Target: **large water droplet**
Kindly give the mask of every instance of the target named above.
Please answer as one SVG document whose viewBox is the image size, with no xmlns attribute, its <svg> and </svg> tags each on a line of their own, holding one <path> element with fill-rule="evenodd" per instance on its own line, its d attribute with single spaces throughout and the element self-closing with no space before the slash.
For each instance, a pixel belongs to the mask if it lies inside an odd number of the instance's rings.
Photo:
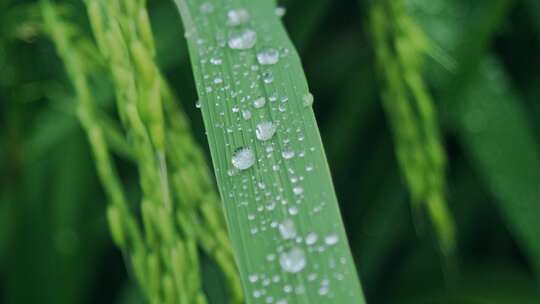
<svg viewBox="0 0 540 304">
<path fill-rule="evenodd" d="M 285 239 L 285 240 L 294 238 L 296 235 L 296 229 L 293 221 L 289 219 L 286 219 L 286 220 L 279 224 L 279 231 L 283 239 Z"/>
<path fill-rule="evenodd" d="M 228 11 L 227 16 L 227 23 L 232 26 L 237 26 L 242 24 L 248 21 L 250 17 L 248 12 L 244 9 L 236 9 Z"/>
<path fill-rule="evenodd" d="M 274 135 L 276 131 L 277 127 L 271 122 L 262 122 L 256 125 L 256 136 L 258 140 L 265 141 L 270 140 Z"/>
<path fill-rule="evenodd" d="M 232 163 L 234 167 L 240 170 L 245 170 L 249 168 L 254 165 L 255 161 L 255 155 L 253 151 L 249 148 L 241 148 L 237 150 L 233 153 L 232 159 Z"/>
<path fill-rule="evenodd" d="M 281 253 L 279 261 L 281 266 L 284 271 L 292 273 L 297 273 L 301 271 L 305 268 L 306 264 L 306 259 L 304 251 L 298 247 L 294 247 L 289 251 Z"/>
<path fill-rule="evenodd" d="M 276 64 L 279 60 L 279 53 L 277 50 L 273 49 L 268 49 L 263 51 L 262 51 L 257 54 L 257 59 L 260 65 L 271 65 Z"/>
<path fill-rule="evenodd" d="M 234 49 L 243 50 L 252 48 L 255 45 L 257 37 L 256 32 L 252 30 L 246 30 L 238 34 L 233 36 L 229 39 L 228 44 L 231 49 Z"/>
</svg>

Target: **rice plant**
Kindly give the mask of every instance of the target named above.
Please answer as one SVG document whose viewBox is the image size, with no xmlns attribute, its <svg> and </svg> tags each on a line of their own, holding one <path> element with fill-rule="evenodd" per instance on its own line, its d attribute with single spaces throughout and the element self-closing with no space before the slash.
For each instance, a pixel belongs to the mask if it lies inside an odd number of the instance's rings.
<svg viewBox="0 0 540 304">
<path fill-rule="evenodd" d="M 442 250 L 446 254 L 450 254 L 455 246 L 455 230 L 453 220 L 446 205 L 445 180 L 446 154 L 442 145 L 436 119 L 433 103 L 421 76 L 422 56 L 429 51 L 430 46 L 427 39 L 407 13 L 404 1 L 378 1 L 373 3 L 370 13 L 370 21 L 377 62 L 383 84 L 382 97 L 383 104 L 394 133 L 397 157 L 410 190 L 412 206 L 416 214 L 425 209 L 430 217 Z"/>
<path fill-rule="evenodd" d="M 45 21 L 59 52 L 63 59 L 76 92 L 78 101 L 77 114 L 88 135 L 101 180 L 108 194 L 110 203 L 108 210 L 108 217 L 113 237 L 118 246 L 123 249 L 133 265 L 135 275 L 152 303 L 205 303 L 204 297 L 199 290 L 199 274 L 197 256 L 194 240 L 179 237 L 169 210 L 172 206 L 151 205 L 152 199 L 150 194 L 143 194 L 142 210 L 144 222 L 144 236 L 129 206 L 113 165 L 103 129 L 97 121 L 95 104 L 88 81 L 88 70 L 78 49 L 73 44 L 67 30 L 70 24 L 62 23 L 50 2 L 42 1 Z M 143 154 L 150 145 L 146 143 L 134 143 L 133 148 L 137 154 Z M 141 176 L 148 178 L 153 175 L 141 164 Z M 154 193 L 154 197 L 159 203 L 170 198 L 164 198 Z M 144 138 L 145 133 L 143 129 L 139 135 Z M 154 178 L 152 182 L 160 180 Z M 188 277 L 192 281 L 185 281 Z"/>
<path fill-rule="evenodd" d="M 534 1 L 493 0 L 346 0 L 342 1 L 208 0 L 1 0 L 0 11 L 0 303 L 209 303 L 295 304 L 300 303 L 456 303 L 535 304 L 539 303 L 540 241 L 538 236 L 539 122 L 539 7 Z"/>
<path fill-rule="evenodd" d="M 155 193 L 157 202 L 161 199 L 185 235 L 196 240 L 209 255 L 213 257 L 226 275 L 232 302 L 242 302 L 242 296 L 230 248 L 219 208 L 217 196 L 213 192 L 206 166 L 198 148 L 191 139 L 186 119 L 177 106 L 173 95 L 153 60 L 154 44 L 144 2 L 127 1 L 120 3 L 111 3 L 104 1 L 86 1 L 92 27 L 100 50 L 110 63 L 118 101 L 123 103 L 118 105 L 121 119 L 127 126 L 127 130 L 135 130 L 140 123 L 146 130 L 141 129 L 138 135 L 134 134 L 133 138 L 147 138 L 145 143 L 141 143 L 141 148 L 154 146 L 154 151 L 148 150 L 146 158 L 139 161 L 141 174 L 143 188 L 149 191 L 161 189 L 161 198 Z M 142 171 L 152 160 L 156 163 L 153 174 Z M 131 111 L 140 113 L 140 118 L 129 118 Z M 181 203 L 174 208 L 171 202 L 177 200 Z"/>
<path fill-rule="evenodd" d="M 218 1 L 176 1 L 184 24 L 204 120 L 217 179 L 248 303 L 268 302 L 285 303 L 338 303 L 342 302 L 363 303 L 363 296 L 354 268 L 323 148 L 312 108 L 314 97 L 310 92 L 297 54 L 279 21 L 280 9 L 271 1 L 222 3 Z"/>
</svg>

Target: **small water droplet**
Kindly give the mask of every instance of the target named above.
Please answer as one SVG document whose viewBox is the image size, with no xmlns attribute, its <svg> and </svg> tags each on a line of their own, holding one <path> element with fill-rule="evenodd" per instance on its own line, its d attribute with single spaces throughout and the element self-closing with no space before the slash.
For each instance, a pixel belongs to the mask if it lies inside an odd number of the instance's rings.
<svg viewBox="0 0 540 304">
<path fill-rule="evenodd" d="M 249 120 L 251 117 L 252 116 L 250 111 L 248 110 L 242 110 L 242 116 L 245 120 Z"/>
<path fill-rule="evenodd" d="M 288 211 L 290 215 L 294 215 L 298 214 L 299 211 L 297 207 L 291 206 L 293 207 L 289 207 Z"/>
<path fill-rule="evenodd" d="M 223 81 L 223 79 L 219 77 L 217 77 L 213 80 L 214 84 L 221 84 Z"/>
<path fill-rule="evenodd" d="M 266 98 L 262 97 L 260 97 L 258 98 L 253 101 L 253 106 L 256 108 L 262 108 L 266 103 Z"/>
<path fill-rule="evenodd" d="M 300 195 L 304 193 L 304 189 L 302 187 L 298 186 L 297 186 L 293 188 L 293 193 L 297 195 Z"/>
<path fill-rule="evenodd" d="M 318 238 L 317 234 L 313 232 L 311 232 L 306 236 L 305 241 L 307 245 L 311 245 L 315 244 Z"/>
<path fill-rule="evenodd" d="M 276 255 L 274 254 L 268 254 L 266 258 L 266 260 L 270 262 L 275 260 L 276 259 Z"/>
<path fill-rule="evenodd" d="M 282 223 L 279 224 L 279 231 L 283 239 L 285 239 L 285 240 L 294 238 L 296 235 L 296 229 L 293 221 L 289 219 L 285 219 Z"/>
<path fill-rule="evenodd" d="M 303 96 L 303 105 L 307 107 L 312 106 L 313 102 L 314 102 L 314 98 L 312 94 L 311 93 L 307 93 L 307 94 Z"/>
<path fill-rule="evenodd" d="M 294 247 L 289 251 L 281 253 L 279 261 L 281 266 L 284 271 L 292 273 L 297 273 L 301 271 L 305 268 L 306 264 L 306 259 L 304 251 L 298 247 Z"/>
<path fill-rule="evenodd" d="M 329 245 L 333 245 L 337 243 L 339 239 L 339 236 L 336 234 L 330 234 L 325 237 L 325 244 Z"/>
<path fill-rule="evenodd" d="M 295 152 L 289 149 L 285 149 L 287 150 L 282 151 L 282 156 L 283 158 L 288 160 L 289 159 L 293 158 L 295 156 Z"/>
<path fill-rule="evenodd" d="M 206 3 L 201 4 L 200 9 L 201 12 L 206 14 L 211 13 L 214 11 L 214 6 L 210 3 L 208 2 L 204 2 Z"/>
<path fill-rule="evenodd" d="M 248 278 L 248 280 L 252 283 L 253 283 L 257 282 L 259 278 L 257 274 L 250 274 Z"/>
<path fill-rule="evenodd" d="M 238 9 L 229 10 L 227 13 L 227 24 L 231 26 L 237 26 L 249 21 L 250 17 L 248 11 L 242 8 Z"/>
<path fill-rule="evenodd" d="M 275 11 L 275 15 L 279 17 L 283 17 L 285 15 L 286 11 L 287 10 L 283 7 L 280 6 L 276 7 Z"/>
<path fill-rule="evenodd" d="M 274 135 L 277 129 L 277 127 L 271 122 L 262 122 L 256 125 L 256 136 L 258 140 L 265 141 L 270 140 Z"/>
<path fill-rule="evenodd" d="M 257 54 L 257 59 L 260 65 L 271 65 L 276 64 L 279 60 L 279 52 L 275 49 L 269 49 L 262 51 Z"/>
<path fill-rule="evenodd" d="M 195 107 L 199 109 L 201 108 L 201 104 L 200 100 L 197 100 L 195 104 Z"/>
<path fill-rule="evenodd" d="M 234 167 L 240 170 L 245 170 L 249 168 L 254 165 L 255 161 L 255 155 L 253 151 L 249 148 L 240 148 L 234 152 L 232 159 L 232 163 Z"/>
<path fill-rule="evenodd" d="M 244 50 L 252 48 L 255 45 L 257 38 L 256 32 L 248 29 L 238 34 L 231 37 L 228 42 L 228 46 L 232 49 Z"/>
<path fill-rule="evenodd" d="M 222 64 L 222 60 L 219 58 L 212 57 L 210 60 L 210 63 L 214 65 L 220 65 Z"/>
<path fill-rule="evenodd" d="M 265 84 L 269 84 L 273 82 L 274 78 L 272 73 L 269 71 L 267 71 L 262 74 L 262 78 Z"/>
<path fill-rule="evenodd" d="M 329 283 L 327 279 L 321 281 L 321 285 L 318 291 L 319 295 L 324 295 L 328 294 L 329 290 Z"/>
</svg>

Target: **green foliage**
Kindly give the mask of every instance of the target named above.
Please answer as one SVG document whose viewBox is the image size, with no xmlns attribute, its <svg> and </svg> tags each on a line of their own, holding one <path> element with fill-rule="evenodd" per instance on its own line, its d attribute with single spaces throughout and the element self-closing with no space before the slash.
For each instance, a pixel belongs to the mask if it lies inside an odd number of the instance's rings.
<svg viewBox="0 0 540 304">
<path fill-rule="evenodd" d="M 446 205 L 445 180 L 446 154 L 442 145 L 432 100 L 421 75 L 422 57 L 431 48 L 426 37 L 407 14 L 403 1 L 378 1 L 371 7 L 370 20 L 377 62 L 382 81 L 382 101 L 394 134 L 397 157 L 411 193 L 411 200 L 416 213 L 425 208 L 432 220 L 442 251 L 449 255 L 455 248 L 454 224 Z"/>
<path fill-rule="evenodd" d="M 313 101 L 297 54 L 275 13 L 275 5 L 272 0 L 249 3 L 238 1 L 228 3 L 180 0 L 176 2 L 183 20 L 212 157 L 230 231 L 248 303 L 258 303 L 260 297 L 283 303 L 313 303 L 364 302 L 342 224 L 332 183 L 311 105 Z"/>
<path fill-rule="evenodd" d="M 540 70 L 540 6 L 536 0 L 409 0 L 279 1 L 287 11 L 280 21 L 274 14 L 273 0 L 184 0 L 181 17 L 173 1 L 106 0 L 54 0 L 54 4 L 33 0 L 1 0 L 0 5 L 0 303 L 197 303 L 278 303 L 285 293 L 289 303 L 358 303 L 329 296 L 343 289 L 360 291 L 354 269 L 360 274 L 367 303 L 539 303 L 540 254 L 537 219 L 539 198 Z M 311 246 L 284 239 L 278 226 L 291 217 L 298 237 L 315 230 L 322 247 L 326 233 L 339 230 L 338 244 L 309 252 Z M 453 238 L 442 236 L 437 221 L 433 221 L 421 190 L 427 185 L 440 197 L 454 227 Z M 295 247 L 306 250 L 307 264 L 297 273 L 284 272 L 278 258 Z M 236 33 L 249 28 L 257 32 L 257 41 L 251 50 L 231 50 L 226 43 Z M 257 154 L 256 164 L 245 170 L 234 170 L 231 157 L 239 146 L 250 146 Z M 259 65 L 255 54 L 284 45 L 290 52 L 275 64 Z M 276 122 L 277 132 L 269 141 L 256 140 L 255 126 L 262 121 Z M 225 23 L 229 9 L 247 8 L 250 20 L 235 27 Z M 341 231 L 335 200 L 319 140 L 320 129 L 347 237 Z M 442 247 L 454 247 L 451 269 L 424 233 L 429 233 Z M 345 256 L 350 278 L 341 280 L 342 266 L 324 262 Z M 312 108 L 300 105 L 308 90 L 304 72 L 315 100 Z M 317 214 L 307 216 L 305 207 L 323 202 L 327 205 Z M 233 248 L 238 249 L 238 273 L 224 219 L 230 223 Z M 265 107 L 255 108 L 251 104 L 255 96 L 267 96 Z M 298 205 L 295 199 L 293 184 L 302 187 L 304 198 Z M 284 147 L 294 147 L 295 157 L 283 160 Z M 288 199 L 286 205 L 265 203 L 278 196 Z M 284 102 L 268 98 L 275 92 L 290 98 Z M 250 110 L 250 120 L 236 119 L 245 108 Z M 221 58 L 221 66 L 202 62 L 211 57 Z M 272 83 L 264 83 L 263 72 L 272 71 Z M 216 188 L 221 190 L 226 216 L 221 215 L 221 203 Z M 312 145 L 317 151 L 301 156 L 299 152 Z M 304 172 L 306 161 L 313 163 L 314 171 Z M 206 164 L 213 155 L 215 175 Z M 326 292 L 325 276 L 329 276 L 328 297 L 318 295 Z M 418 151 L 419 159 L 409 160 L 410 151 Z M 288 214 L 290 206 L 298 207 L 298 215 Z M 194 36 L 190 24 L 203 31 Z M 249 281 L 251 274 L 258 274 L 255 284 Z M 347 238 L 354 262 L 348 258 Z M 428 218 L 434 229 L 421 224 Z M 404 135 L 417 134 L 406 142 Z M 239 274 L 244 275 L 244 291 Z"/>
</svg>

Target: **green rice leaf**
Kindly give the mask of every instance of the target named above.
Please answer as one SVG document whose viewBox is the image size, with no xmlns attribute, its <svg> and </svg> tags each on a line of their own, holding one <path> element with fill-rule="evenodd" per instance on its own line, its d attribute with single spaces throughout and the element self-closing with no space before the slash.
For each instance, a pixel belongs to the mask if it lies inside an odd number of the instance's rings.
<svg viewBox="0 0 540 304">
<path fill-rule="evenodd" d="M 540 194 L 540 151 L 539 146 L 534 137 L 527 115 L 517 94 L 509 87 L 507 79 L 498 62 L 491 57 L 487 57 L 481 64 L 478 72 L 464 92 L 464 97 L 458 105 L 460 138 L 475 167 L 484 179 L 488 187 L 496 199 L 496 203 L 514 236 L 526 253 L 537 274 L 540 274 L 540 228 L 537 217 L 540 212 L 538 201 Z"/>
<path fill-rule="evenodd" d="M 299 58 L 275 12 L 275 3 L 271 1 L 197 1 L 177 0 L 177 4 L 184 24 L 203 117 L 208 137 L 212 159 L 234 249 L 248 303 L 347 303 L 364 303 L 363 296 L 351 256 L 314 114 L 311 108 L 313 97 L 309 91 Z"/>
</svg>

